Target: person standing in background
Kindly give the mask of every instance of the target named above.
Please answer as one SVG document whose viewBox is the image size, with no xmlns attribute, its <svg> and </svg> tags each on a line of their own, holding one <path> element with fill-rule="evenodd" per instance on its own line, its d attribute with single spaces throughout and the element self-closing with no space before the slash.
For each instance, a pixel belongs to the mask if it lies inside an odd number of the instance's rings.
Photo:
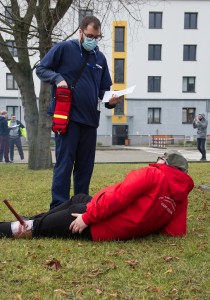
<svg viewBox="0 0 210 300">
<path fill-rule="evenodd" d="M 56 163 L 54 169 L 52 188 L 52 200 L 50 206 L 51 209 L 61 204 L 69 199 L 70 187 L 70 179 L 73 171 L 74 191 L 75 195 L 80 193 L 89 194 L 89 186 L 94 166 L 97 132 L 100 116 L 100 105 L 105 91 L 109 91 L 112 83 L 106 59 L 103 53 L 99 51 L 98 44 L 102 37 L 100 20 L 93 16 L 87 16 L 81 21 L 79 32 L 79 39 L 71 40 L 58 43 L 53 47 L 49 51 L 44 57 L 36 68 L 36 75 L 43 81 L 52 85 L 52 97 L 54 97 L 56 88 L 62 87 L 71 89 L 73 97 L 73 101 L 70 114 L 70 120 L 66 134 L 55 134 L 56 150 Z M 105 105 L 106 108 L 114 108 L 119 100 L 119 98 L 112 94 L 112 98 Z M 74 82 L 78 77 L 79 73 L 79 77 L 75 86 Z M 50 113 L 54 115 L 54 110 Z"/>
<path fill-rule="evenodd" d="M 205 149 L 206 142 L 207 130 L 208 122 L 205 118 L 205 114 L 203 112 L 202 114 L 198 114 L 193 121 L 193 128 L 197 128 L 197 148 L 200 152 L 202 155 L 200 161 L 206 161 L 206 147 Z"/>
<path fill-rule="evenodd" d="M 9 143 L 10 161 L 13 162 L 14 160 L 14 146 L 16 145 L 17 148 L 21 159 L 22 160 L 24 159 L 24 155 L 22 147 L 21 138 L 21 134 L 22 136 L 21 130 L 25 129 L 25 127 L 20 121 L 16 120 L 16 116 L 12 114 L 11 116 L 11 120 L 8 121 L 8 126 L 10 130 L 9 133 Z"/>
<path fill-rule="evenodd" d="M 10 163 L 9 156 L 9 130 L 7 120 L 8 114 L 6 110 L 5 110 L 1 112 L 0 117 L 0 162 L 3 162 L 3 157 L 4 155 L 5 163 Z"/>
</svg>

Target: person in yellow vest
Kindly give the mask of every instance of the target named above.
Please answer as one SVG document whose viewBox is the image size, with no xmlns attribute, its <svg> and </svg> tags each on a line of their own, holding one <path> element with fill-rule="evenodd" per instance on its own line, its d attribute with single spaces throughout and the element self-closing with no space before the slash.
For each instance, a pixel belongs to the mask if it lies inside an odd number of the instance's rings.
<svg viewBox="0 0 210 300">
<path fill-rule="evenodd" d="M 9 133 L 9 141 L 10 157 L 10 161 L 13 162 L 14 160 L 14 146 L 16 145 L 17 148 L 20 156 L 21 160 L 24 160 L 24 154 L 21 141 L 21 136 L 27 137 L 26 136 L 26 132 L 25 127 L 20 121 L 16 120 L 16 116 L 12 114 L 11 117 L 11 118 L 8 122 L 8 126 L 10 130 Z"/>
</svg>

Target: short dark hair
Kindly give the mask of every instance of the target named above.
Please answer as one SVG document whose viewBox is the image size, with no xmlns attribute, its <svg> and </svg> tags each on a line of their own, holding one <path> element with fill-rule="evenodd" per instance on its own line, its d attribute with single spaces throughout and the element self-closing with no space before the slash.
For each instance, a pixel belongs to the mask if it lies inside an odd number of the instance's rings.
<svg viewBox="0 0 210 300">
<path fill-rule="evenodd" d="M 94 16 L 87 16 L 83 18 L 80 24 L 80 29 L 82 30 L 86 29 L 88 25 L 93 24 L 93 28 L 96 29 L 101 29 L 101 23 L 99 19 Z"/>
</svg>

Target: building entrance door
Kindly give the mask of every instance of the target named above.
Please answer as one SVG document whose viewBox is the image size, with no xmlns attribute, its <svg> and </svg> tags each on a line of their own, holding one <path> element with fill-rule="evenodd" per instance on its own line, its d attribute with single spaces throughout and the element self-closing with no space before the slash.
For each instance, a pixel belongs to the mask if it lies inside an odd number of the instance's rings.
<svg viewBox="0 0 210 300">
<path fill-rule="evenodd" d="M 112 144 L 115 145 L 125 145 L 125 140 L 129 139 L 128 138 L 128 125 L 113 125 L 112 128 Z"/>
</svg>

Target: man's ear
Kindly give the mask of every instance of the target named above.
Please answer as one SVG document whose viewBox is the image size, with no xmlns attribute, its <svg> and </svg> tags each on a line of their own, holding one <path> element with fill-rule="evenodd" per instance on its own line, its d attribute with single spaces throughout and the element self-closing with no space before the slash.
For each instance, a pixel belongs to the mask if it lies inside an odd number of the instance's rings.
<svg viewBox="0 0 210 300">
<path fill-rule="evenodd" d="M 81 41 L 83 34 L 82 36 L 83 33 L 81 29 L 79 29 L 79 37 Z"/>
</svg>

